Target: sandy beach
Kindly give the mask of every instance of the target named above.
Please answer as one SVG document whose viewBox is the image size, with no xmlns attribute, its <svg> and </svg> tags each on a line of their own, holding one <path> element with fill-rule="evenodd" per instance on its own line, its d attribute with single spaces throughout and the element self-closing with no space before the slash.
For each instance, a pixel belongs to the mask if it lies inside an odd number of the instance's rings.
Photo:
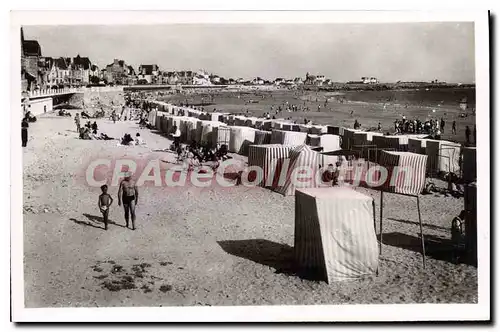
<svg viewBox="0 0 500 332">
<path fill-rule="evenodd" d="M 284 197 L 267 189 L 238 186 L 230 188 L 163 188 L 151 186 L 141 187 L 135 232 L 126 228 L 122 208 L 117 206 L 117 187 L 110 186 L 109 193 L 116 199 L 110 210 L 110 227 L 105 231 L 97 205 L 99 189 L 87 185 L 84 178 L 85 168 L 89 161 L 101 158 L 115 160 L 120 158 L 173 160 L 172 154 L 150 150 L 167 148 L 171 141 L 154 131 L 139 128 L 134 121 L 112 123 L 109 119 L 97 119 L 99 130 L 115 138 L 139 132 L 147 143 L 147 147 L 117 147 L 117 141 L 78 140 L 73 118 L 46 114 L 30 125 L 28 146 L 23 149 L 24 211 L 24 270 L 26 307 L 112 306 L 237 305 L 400 303 L 477 303 L 477 267 L 454 262 L 449 246 L 451 219 L 463 210 L 463 198 L 426 195 L 421 198 L 424 233 L 428 242 L 427 269 L 422 269 L 418 220 L 414 198 L 389 195 L 385 198 L 383 254 L 380 258 L 379 275 L 359 280 L 329 284 L 300 278 L 291 271 L 294 234 L 294 197 Z M 375 198 L 378 216 L 379 192 L 358 187 L 357 190 Z"/>
</svg>

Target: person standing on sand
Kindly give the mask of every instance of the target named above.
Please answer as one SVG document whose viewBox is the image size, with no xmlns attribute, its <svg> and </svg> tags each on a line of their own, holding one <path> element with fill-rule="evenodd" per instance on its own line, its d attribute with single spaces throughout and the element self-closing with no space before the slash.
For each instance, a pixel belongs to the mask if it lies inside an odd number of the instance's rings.
<svg viewBox="0 0 500 332">
<path fill-rule="evenodd" d="M 135 212 L 135 208 L 138 203 L 138 199 L 139 195 L 137 187 L 135 181 L 131 177 L 131 173 L 127 172 L 126 176 L 121 182 L 119 187 L 118 196 L 118 204 L 120 207 L 123 201 L 123 205 L 125 214 L 126 227 L 129 228 L 129 214 L 132 221 L 132 230 L 135 230 L 135 223 L 136 217 Z"/>
<path fill-rule="evenodd" d="M 105 227 L 105 230 L 107 230 L 108 221 L 109 209 L 109 208 L 113 202 L 112 196 L 107 193 L 108 187 L 107 185 L 103 185 L 102 187 L 101 185 L 102 194 L 99 196 L 98 201 L 98 206 L 100 210 L 103 215 L 103 219 Z"/>
<path fill-rule="evenodd" d="M 440 128 L 442 133 L 444 133 L 445 121 L 443 118 L 441 118 L 440 123 Z"/>
<path fill-rule="evenodd" d="M 77 132 L 80 133 L 80 120 L 79 113 L 76 113 L 75 118 L 75 123 L 77 128 Z"/>
<path fill-rule="evenodd" d="M 378 131 L 380 132 L 382 128 L 381 125 L 381 124 L 379 121 L 377 128 Z"/>
<path fill-rule="evenodd" d="M 456 133 L 456 123 L 455 119 L 452 123 L 452 134 L 455 135 Z"/>
<path fill-rule="evenodd" d="M 22 120 L 21 129 L 22 147 L 26 147 L 27 146 L 28 136 L 28 131 L 29 125 L 27 117 L 25 116 Z"/>
</svg>

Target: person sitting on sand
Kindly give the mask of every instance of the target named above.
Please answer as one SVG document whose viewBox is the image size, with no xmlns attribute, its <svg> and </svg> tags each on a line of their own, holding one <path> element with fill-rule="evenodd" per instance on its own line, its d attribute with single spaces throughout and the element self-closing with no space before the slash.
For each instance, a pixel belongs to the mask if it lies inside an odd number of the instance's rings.
<svg viewBox="0 0 500 332">
<path fill-rule="evenodd" d="M 134 141 L 132 138 L 130 134 L 126 133 L 122 139 L 121 142 L 122 145 L 132 145 Z"/>
<path fill-rule="evenodd" d="M 146 145 L 146 143 L 142 137 L 141 138 L 140 133 L 136 133 L 135 144 L 138 145 Z"/>
<path fill-rule="evenodd" d="M 99 138 L 97 139 L 104 140 L 111 140 L 115 139 L 113 137 L 109 137 L 108 135 L 104 133 L 100 133 Z"/>
<path fill-rule="evenodd" d="M 83 129 L 83 133 L 81 138 L 85 140 L 91 140 L 92 138 L 91 139 L 90 133 L 91 133 L 89 128 L 81 128 Z"/>
</svg>

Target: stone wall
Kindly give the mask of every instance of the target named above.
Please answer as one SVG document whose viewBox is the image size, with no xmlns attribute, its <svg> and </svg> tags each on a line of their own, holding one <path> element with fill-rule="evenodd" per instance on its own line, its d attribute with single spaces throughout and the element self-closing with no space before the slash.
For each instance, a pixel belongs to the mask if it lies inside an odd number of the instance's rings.
<svg viewBox="0 0 500 332">
<path fill-rule="evenodd" d="M 53 102 L 52 98 L 45 98 L 41 99 L 38 99 L 30 100 L 28 105 L 28 111 L 30 111 L 32 115 L 37 116 L 44 113 L 53 111 Z"/>
<path fill-rule="evenodd" d="M 76 107 L 81 108 L 83 107 L 84 93 L 76 93 L 72 95 L 71 96 L 69 99 L 69 104 Z"/>
</svg>

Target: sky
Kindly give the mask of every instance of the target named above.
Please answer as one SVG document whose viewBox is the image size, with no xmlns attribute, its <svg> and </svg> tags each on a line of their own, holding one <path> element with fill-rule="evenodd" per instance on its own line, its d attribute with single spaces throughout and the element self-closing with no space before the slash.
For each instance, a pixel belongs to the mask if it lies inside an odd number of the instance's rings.
<svg viewBox="0 0 500 332">
<path fill-rule="evenodd" d="M 118 58 L 137 68 L 141 64 L 158 64 L 161 70 L 194 70 L 202 69 L 224 77 L 252 79 L 258 76 L 266 79 L 304 77 L 307 72 L 317 75 L 321 74 L 335 81 L 341 82 L 359 79 L 364 76 L 377 77 L 381 82 L 438 80 L 448 82 L 475 83 L 474 23 L 440 23 L 426 22 L 422 23 L 344 24 L 262 24 L 248 25 L 198 24 L 81 26 L 24 26 L 25 39 L 38 40 L 42 49 L 42 55 L 55 57 L 86 56 L 101 68 Z"/>
</svg>

